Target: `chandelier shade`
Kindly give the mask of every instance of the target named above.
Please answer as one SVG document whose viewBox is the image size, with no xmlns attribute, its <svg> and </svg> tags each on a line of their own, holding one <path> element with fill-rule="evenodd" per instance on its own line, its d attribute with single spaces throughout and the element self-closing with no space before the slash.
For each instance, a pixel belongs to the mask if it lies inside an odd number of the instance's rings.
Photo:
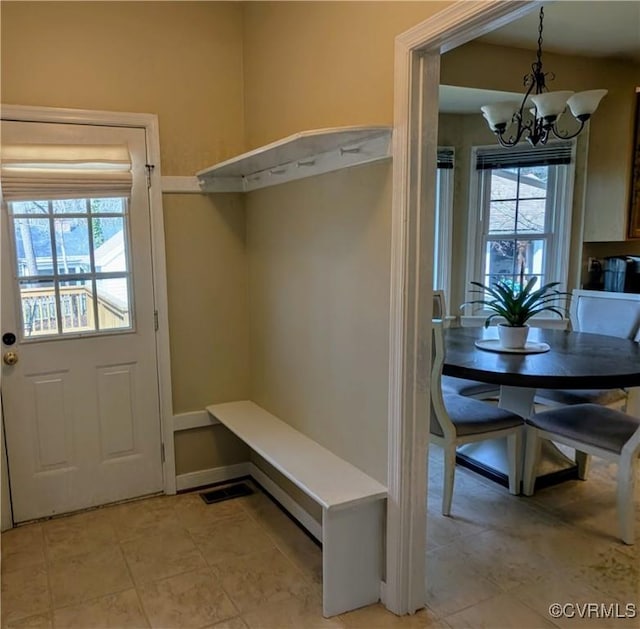
<svg viewBox="0 0 640 629">
<path fill-rule="evenodd" d="M 540 8 L 537 60 L 531 65 L 531 72 L 524 77 L 523 84 L 527 89 L 520 103 L 508 101 L 482 106 L 481 110 L 490 128 L 496 135 L 499 143 L 505 147 L 513 147 L 522 140 L 526 140 L 533 146 L 544 144 L 553 137 L 563 140 L 574 138 L 584 129 L 586 123 L 597 108 L 601 100 L 608 92 L 604 89 L 595 89 L 576 93 L 568 90 L 548 91 L 545 80 L 556 78 L 552 73 L 543 73 L 542 58 L 542 41 L 544 9 Z M 574 130 L 565 130 L 558 127 L 557 122 L 568 109 L 571 113 L 573 120 L 563 115 L 563 124 L 567 119 Z"/>
<path fill-rule="evenodd" d="M 538 94 L 531 96 L 531 100 L 535 106 L 537 118 L 543 118 L 546 120 L 555 121 L 564 111 L 566 107 L 568 99 L 575 94 L 571 91 L 556 91 Z"/>
<path fill-rule="evenodd" d="M 511 102 L 503 102 L 490 105 L 481 106 L 481 110 L 491 129 L 495 131 L 495 130 L 506 127 L 507 124 L 513 117 L 518 108 L 519 104 Z"/>
<path fill-rule="evenodd" d="M 607 94 L 607 90 L 603 89 L 597 89 L 577 93 L 568 99 L 567 104 L 575 118 L 580 119 L 585 116 L 589 117 L 594 113 L 603 97 Z"/>
</svg>

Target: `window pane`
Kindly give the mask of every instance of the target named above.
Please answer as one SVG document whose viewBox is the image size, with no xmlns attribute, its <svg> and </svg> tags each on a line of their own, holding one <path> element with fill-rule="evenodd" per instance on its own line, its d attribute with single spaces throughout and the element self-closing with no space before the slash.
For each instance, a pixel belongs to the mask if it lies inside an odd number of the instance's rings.
<svg viewBox="0 0 640 629">
<path fill-rule="evenodd" d="M 518 233 L 526 232 L 531 233 L 544 233 L 546 222 L 546 199 L 539 199 L 537 200 L 524 200 L 519 202 L 517 217 L 517 229 Z"/>
<path fill-rule="evenodd" d="M 19 281 L 19 287 L 21 303 L 23 330 L 24 338 L 47 335 L 56 335 L 58 331 L 55 291 L 53 281 Z"/>
<path fill-rule="evenodd" d="M 513 199 L 517 198 L 518 168 L 513 168 L 491 170 L 491 189 L 490 196 L 491 200 L 509 199 Z"/>
<path fill-rule="evenodd" d="M 125 212 L 126 206 L 126 200 L 123 198 L 99 198 L 99 199 L 90 199 L 90 208 L 92 213 L 117 213 L 121 214 Z"/>
<path fill-rule="evenodd" d="M 23 218 L 14 220 L 15 245 L 16 249 L 17 273 L 19 277 L 52 274 L 53 270 L 51 238 L 50 233 L 50 224 L 48 219 Z"/>
<path fill-rule="evenodd" d="M 87 211 L 87 204 L 85 199 L 66 199 L 62 200 L 54 200 L 52 203 L 53 207 L 53 211 L 55 214 L 70 213 L 74 213 L 85 214 Z"/>
<path fill-rule="evenodd" d="M 516 223 L 517 201 L 491 201 L 489 209 L 489 234 L 496 234 L 505 233 L 514 234 L 516 227 Z"/>
<path fill-rule="evenodd" d="M 89 278 L 85 280 L 73 280 L 60 282 L 60 298 L 62 325 L 62 329 L 63 333 L 74 333 L 91 331 L 95 330 L 92 282 Z"/>
<path fill-rule="evenodd" d="M 19 202 L 8 204 L 12 213 L 11 234 L 14 239 L 18 274 L 18 287 L 22 308 L 23 339 L 64 335 L 93 334 L 104 331 L 129 330 L 133 328 L 133 304 L 131 290 L 132 282 L 128 260 L 129 250 L 128 199 L 112 198 L 56 200 Z M 50 280 L 34 279 L 38 276 L 49 276 Z"/>
<path fill-rule="evenodd" d="M 49 203 L 46 201 L 22 201 L 9 203 L 9 209 L 14 214 L 49 214 Z"/>
<path fill-rule="evenodd" d="M 515 271 L 515 259 L 516 241 L 512 240 L 491 240 L 487 242 L 485 256 L 486 254 L 486 265 L 485 263 L 486 274 L 485 283 L 491 284 L 503 280 L 513 278 Z"/>
<path fill-rule="evenodd" d="M 538 285 L 543 284 L 543 277 L 545 250 L 545 240 L 521 240 L 492 240 L 487 242 L 486 251 L 486 267 L 485 282 L 490 284 L 500 281 L 519 287 L 520 283 L 520 272 L 524 269 L 525 283 L 533 274 L 539 277 Z"/>
<path fill-rule="evenodd" d="M 128 285 L 128 278 L 124 276 L 119 278 L 100 279 L 96 281 L 97 289 L 98 317 L 99 321 L 99 329 L 104 330 L 122 328 L 127 328 L 131 327 Z"/>
<path fill-rule="evenodd" d="M 55 218 L 54 222 L 55 238 L 57 259 L 58 273 L 62 275 L 85 273 L 91 272 L 88 229 L 88 220 L 83 218 Z"/>
<path fill-rule="evenodd" d="M 521 184 L 522 189 L 520 196 L 542 196 L 546 195 L 547 183 L 548 185 L 549 166 L 529 166 L 520 168 Z"/>
<path fill-rule="evenodd" d="M 116 217 L 109 217 L 107 218 L 93 218 L 92 223 L 94 250 L 95 268 L 96 272 L 127 272 L 127 262 L 125 245 L 124 222 L 124 218 Z"/>
</svg>

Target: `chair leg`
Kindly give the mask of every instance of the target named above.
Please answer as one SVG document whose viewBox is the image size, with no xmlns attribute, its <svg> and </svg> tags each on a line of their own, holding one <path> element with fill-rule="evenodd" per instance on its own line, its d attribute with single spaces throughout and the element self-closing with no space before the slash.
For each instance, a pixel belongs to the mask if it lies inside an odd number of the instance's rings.
<svg viewBox="0 0 640 629">
<path fill-rule="evenodd" d="M 541 447 L 541 440 L 538 436 L 536 429 L 527 425 L 525 436 L 526 445 L 525 446 L 524 468 L 523 489 L 523 493 L 528 496 L 533 495 L 534 491 L 536 476 L 536 466 L 539 458 Z"/>
<path fill-rule="evenodd" d="M 589 470 L 591 459 L 590 454 L 576 450 L 575 455 L 575 459 L 578 469 L 578 478 L 581 480 L 586 480 Z"/>
<path fill-rule="evenodd" d="M 451 512 L 452 497 L 453 493 L 456 459 L 456 450 L 455 445 L 448 445 L 444 447 L 444 482 L 442 504 L 442 514 L 445 516 L 449 516 Z"/>
<path fill-rule="evenodd" d="M 518 495 L 520 491 L 522 460 L 522 429 L 518 429 L 517 431 L 507 437 L 509 476 L 508 474 L 509 484 L 509 494 Z"/>
<path fill-rule="evenodd" d="M 619 459 L 617 495 L 617 505 L 620 533 L 623 542 L 630 545 L 634 544 L 634 522 L 635 516 L 634 497 L 637 457 L 623 456 Z"/>
</svg>

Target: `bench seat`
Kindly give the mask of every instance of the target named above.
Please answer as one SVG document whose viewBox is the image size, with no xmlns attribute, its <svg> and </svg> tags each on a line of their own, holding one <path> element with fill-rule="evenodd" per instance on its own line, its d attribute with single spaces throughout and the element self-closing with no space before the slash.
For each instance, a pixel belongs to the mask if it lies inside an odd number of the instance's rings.
<svg viewBox="0 0 640 629">
<path fill-rule="evenodd" d="M 383 552 L 384 508 L 388 490 L 385 486 L 251 401 L 238 401 L 208 406 L 206 410 L 271 465 L 322 507 L 323 581 L 323 614 L 328 617 L 377 602 L 379 598 L 383 564 Z"/>
</svg>

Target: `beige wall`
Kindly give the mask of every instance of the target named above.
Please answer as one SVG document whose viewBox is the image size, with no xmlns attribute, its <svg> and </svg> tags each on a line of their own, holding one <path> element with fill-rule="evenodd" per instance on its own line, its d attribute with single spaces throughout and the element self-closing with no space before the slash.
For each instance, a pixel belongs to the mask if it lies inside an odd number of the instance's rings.
<svg viewBox="0 0 640 629">
<path fill-rule="evenodd" d="M 305 129 L 333 126 L 392 123 L 393 37 L 449 4 L 432 2 L 247 3 L 215 2 L 2 2 L 2 99 L 4 103 L 154 113 L 159 115 L 163 175 L 186 175 L 260 144 Z M 252 379 L 255 395 L 288 420 L 383 480 L 386 472 L 386 421 L 390 168 L 387 164 L 338 173 L 251 195 L 249 229 L 253 242 L 272 240 L 273 251 L 260 250 L 266 266 L 254 270 L 252 302 L 260 308 L 250 327 L 258 360 Z M 175 413 L 198 409 L 209 403 L 246 397 L 249 388 L 246 262 L 242 203 L 238 197 L 164 195 L 173 387 Z M 220 439 L 217 428 L 177 434 L 178 473 L 221 463 L 220 453 L 207 458 L 194 444 L 200 439 Z M 260 319 L 275 306 L 259 285 L 262 275 L 291 308 L 280 322 Z M 319 324 L 334 326 L 321 337 L 315 320 L 298 317 L 299 309 L 291 300 L 297 289 L 310 294 L 313 315 L 326 314 Z M 289 355 L 270 342 L 289 329 L 296 333 L 283 344 L 301 361 L 299 386 L 288 368 Z M 301 273 L 277 267 L 280 246 L 295 243 Z M 314 337 L 338 343 L 341 347 L 313 347 L 310 354 L 302 355 L 295 343 Z M 264 216 L 281 217 L 280 237 L 274 232 L 277 223 L 265 224 Z M 285 394 L 279 372 L 283 368 L 289 380 Z"/>
<path fill-rule="evenodd" d="M 242 4 L 229 2 L 1 2 L 2 36 L 1 94 L 3 103 L 153 113 L 159 116 L 162 168 L 163 175 L 193 175 L 197 170 L 243 151 Z M 164 200 L 174 409 L 176 413 L 204 408 L 207 404 L 246 397 L 248 390 L 248 334 L 244 211 L 242 197 L 165 195 Z M 194 434 L 208 444 L 221 432 L 210 429 L 208 438 L 202 431 L 176 435 L 176 457 L 178 474 L 230 461 L 219 456 L 220 448 L 196 447 Z"/>
<path fill-rule="evenodd" d="M 173 403 L 175 413 L 201 410 L 210 404 L 247 398 L 249 389 L 249 365 L 246 234 L 244 199 L 241 194 L 181 195 L 168 194 L 163 198 L 166 240 L 167 280 L 168 287 Z M 248 449 L 222 426 L 175 432 L 176 475 L 248 460 Z"/>
<path fill-rule="evenodd" d="M 282 417 L 383 481 L 386 473 L 386 438 L 390 165 L 380 163 L 252 193 L 247 199 L 247 215 L 240 196 L 164 195 L 174 401 L 176 412 L 200 409 L 207 404 L 251 395 Z M 159 116 L 163 175 L 187 175 L 245 150 L 301 130 L 332 126 L 392 123 L 394 37 L 451 3 L 447 2 L 1 2 L 2 103 L 155 113 Z M 599 131 L 593 123 L 596 170 L 589 199 L 599 207 L 604 194 L 598 181 L 611 182 L 610 169 L 621 183 L 607 203 L 620 201 L 629 157 L 612 149 L 607 137 L 620 138 L 631 121 L 630 107 L 614 105 L 627 90 L 623 70 L 598 69 L 593 62 L 565 63 L 550 55 L 545 59 L 564 88 L 600 87 L 606 77 L 617 81 L 601 110 L 611 126 Z M 514 89 L 514 81 L 529 65 L 531 52 L 505 55 L 499 48 L 474 45 L 448 53 L 443 62 L 443 83 L 484 87 L 478 80 L 491 76 L 494 89 Z M 177 435 L 178 471 L 191 471 L 227 460 L 205 448 L 190 456 L 198 439 L 219 439 L 220 428 Z M 245 227 L 249 233 L 251 289 L 248 293 Z M 255 361 L 249 374 L 249 353 Z"/>
<path fill-rule="evenodd" d="M 3 103 L 153 113 L 159 116 L 163 175 L 194 175 L 194 171 L 243 151 L 242 7 L 240 3 L 228 2 L 19 2 L 3 1 L 0 6 L 2 22 L 1 75 Z"/>
<path fill-rule="evenodd" d="M 337 454 L 384 482 L 386 477 L 390 234 L 390 162 L 340 171 L 251 193 L 247 198 L 250 283 L 251 398 Z"/>
<path fill-rule="evenodd" d="M 341 2 L 248 2 L 244 4 L 245 120 L 247 148 L 252 148 L 302 130 L 347 125 L 392 124 L 394 37 L 446 7 L 452 2 Z"/>
<path fill-rule="evenodd" d="M 577 91 L 606 87 L 609 91 L 589 125 L 590 138 L 585 201 L 585 240 L 625 240 L 632 148 L 633 110 L 636 86 L 640 80 L 640 65 L 627 62 L 544 53 L 545 70 L 554 72 L 557 78 L 549 84 L 550 89 L 567 89 Z M 532 51 L 471 42 L 443 55 L 441 67 L 441 84 L 519 92 L 521 87 L 521 78 L 527 71 L 535 58 Z"/>
<path fill-rule="evenodd" d="M 250 278 L 251 398 L 380 481 L 386 481 L 391 173 L 390 162 L 341 171 L 251 193 L 246 200 Z M 393 124 L 393 38 L 450 3 L 418 2 L 250 2 L 244 6 L 245 124 L 248 149 L 306 129 L 348 125 Z"/>
<path fill-rule="evenodd" d="M 222 426 L 215 426 L 187 430 L 176 433 L 176 474 L 183 474 L 202 470 L 217 466 L 229 465 L 249 460 L 250 452 L 247 445 Z"/>
<path fill-rule="evenodd" d="M 245 399 L 248 393 L 249 371 L 247 284 L 247 268 L 244 199 L 240 194 L 218 194 L 214 195 L 164 195 L 165 228 L 168 235 L 166 245 L 169 316 L 172 325 L 171 340 L 173 400 L 175 413 L 200 410 L 213 403 Z"/>
</svg>

